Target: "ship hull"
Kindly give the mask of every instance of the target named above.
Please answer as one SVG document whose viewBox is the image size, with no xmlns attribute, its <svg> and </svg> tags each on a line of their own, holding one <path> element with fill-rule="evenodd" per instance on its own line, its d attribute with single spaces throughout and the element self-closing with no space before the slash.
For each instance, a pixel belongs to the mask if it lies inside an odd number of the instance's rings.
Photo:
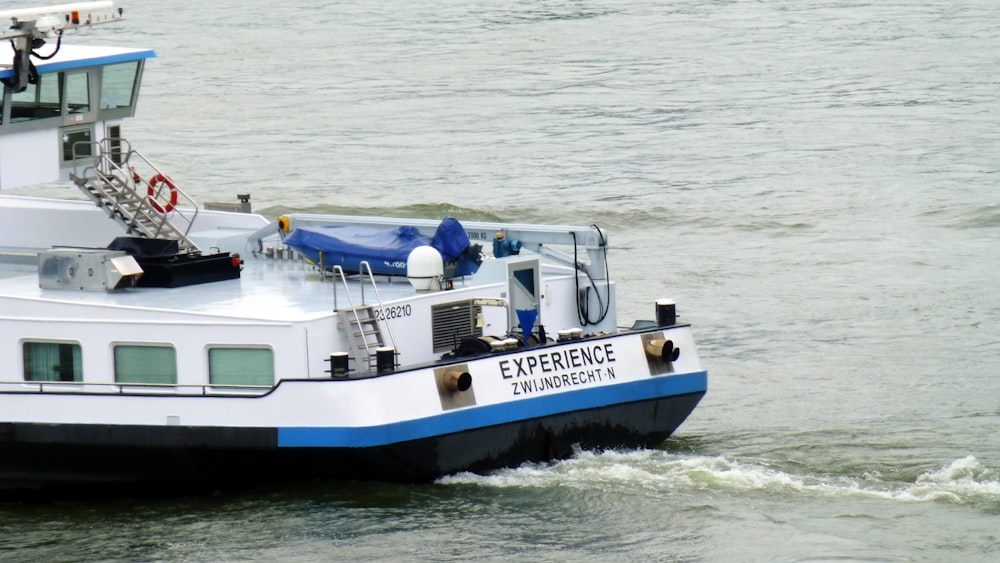
<svg viewBox="0 0 1000 563">
<path fill-rule="evenodd" d="M 483 472 L 528 462 L 541 462 L 569 457 L 576 449 L 647 448 L 658 446 L 684 421 L 705 393 L 697 392 L 559 414 L 389 444 L 365 447 L 281 447 L 278 428 L 212 428 L 8 423 L 0 425 L 0 492 L 9 496 L 20 492 L 47 493 L 64 497 L 102 495 L 108 492 L 149 495 L 236 489 L 272 483 L 330 478 L 422 482 L 460 471 Z"/>
</svg>

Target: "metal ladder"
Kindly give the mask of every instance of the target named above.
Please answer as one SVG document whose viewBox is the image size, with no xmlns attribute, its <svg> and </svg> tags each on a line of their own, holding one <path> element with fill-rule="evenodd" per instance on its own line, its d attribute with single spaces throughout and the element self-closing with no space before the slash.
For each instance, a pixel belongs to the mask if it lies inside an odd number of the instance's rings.
<svg viewBox="0 0 1000 563">
<path fill-rule="evenodd" d="M 385 346 L 378 320 L 375 316 L 375 308 L 369 305 L 359 307 L 343 309 L 338 312 L 345 316 L 347 332 L 352 344 L 352 354 L 356 366 L 365 366 L 369 373 L 376 371 L 377 350 Z"/>
<path fill-rule="evenodd" d="M 92 154 L 96 148 L 93 164 L 84 168 L 80 175 L 75 167 L 70 176 L 72 181 L 111 218 L 121 225 L 129 236 L 154 239 L 177 240 L 180 253 L 200 252 L 198 246 L 188 237 L 188 233 L 198 212 L 197 204 L 182 191 L 174 186 L 172 181 L 138 151 L 133 151 L 125 139 L 107 138 L 98 143 L 86 142 L 74 143 L 73 154 L 75 162 L 79 152 L 89 147 Z M 181 198 L 189 209 L 183 210 L 176 207 Z M 141 177 L 138 168 L 146 173 L 146 180 Z"/>
<path fill-rule="evenodd" d="M 369 263 L 363 260 L 360 264 L 359 283 L 361 290 L 361 305 L 356 305 L 352 297 L 345 272 L 339 265 L 333 267 L 333 273 L 343 286 L 350 305 L 346 308 L 337 308 L 337 293 L 335 285 L 334 307 L 343 322 L 352 349 L 351 354 L 356 366 L 363 366 L 367 373 L 377 372 L 377 349 L 387 346 L 375 311 L 382 309 L 382 300 Z M 364 288 L 366 278 L 373 288 L 378 306 L 365 303 Z M 395 341 L 387 323 L 385 327 L 392 350 L 396 350 Z"/>
</svg>

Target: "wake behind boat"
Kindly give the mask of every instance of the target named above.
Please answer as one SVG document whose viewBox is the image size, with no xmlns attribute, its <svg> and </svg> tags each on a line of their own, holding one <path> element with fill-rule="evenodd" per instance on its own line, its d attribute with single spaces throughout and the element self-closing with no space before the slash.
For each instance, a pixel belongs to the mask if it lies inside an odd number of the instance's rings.
<svg viewBox="0 0 1000 563">
<path fill-rule="evenodd" d="M 125 140 L 121 123 L 134 115 L 145 64 L 155 53 L 146 49 L 62 45 L 64 31 L 121 20 L 110 1 L 0 12 L 10 26 L 0 37 L 12 43 L 0 69 L 4 90 L 0 139 L 0 190 L 63 180 L 90 201 L 0 196 L 0 359 L 0 487 L 7 492 L 180 491 L 225 488 L 289 479 L 342 478 L 424 481 L 461 470 L 478 472 L 571 455 L 573 448 L 643 448 L 658 446 L 688 417 L 706 391 L 707 374 L 700 364 L 689 325 L 677 323 L 672 301 L 651 303 L 651 320 L 617 328 L 615 286 L 607 274 L 608 236 L 598 227 L 525 225 L 440 218 L 423 220 L 288 213 L 272 221 L 251 212 L 246 194 L 235 202 L 197 205 L 169 175 Z"/>
</svg>

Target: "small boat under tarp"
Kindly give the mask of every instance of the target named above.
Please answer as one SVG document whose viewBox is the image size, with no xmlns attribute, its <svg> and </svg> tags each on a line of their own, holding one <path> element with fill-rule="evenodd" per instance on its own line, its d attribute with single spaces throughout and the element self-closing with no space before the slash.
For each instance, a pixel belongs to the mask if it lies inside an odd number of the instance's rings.
<svg viewBox="0 0 1000 563">
<path fill-rule="evenodd" d="M 472 245 L 464 228 L 456 218 L 446 217 L 439 225 L 433 237 L 425 236 L 414 226 L 402 225 L 392 229 L 381 229 L 359 225 L 337 226 L 313 226 L 297 228 L 285 238 L 284 243 L 301 254 L 312 263 L 325 269 L 331 269 L 338 265 L 347 273 L 361 272 L 361 262 L 368 262 L 374 275 L 407 276 L 407 259 L 413 250 L 422 246 L 431 246 L 441 255 L 444 266 L 445 277 L 457 277 L 474 274 L 482 261 L 480 244 Z"/>
</svg>

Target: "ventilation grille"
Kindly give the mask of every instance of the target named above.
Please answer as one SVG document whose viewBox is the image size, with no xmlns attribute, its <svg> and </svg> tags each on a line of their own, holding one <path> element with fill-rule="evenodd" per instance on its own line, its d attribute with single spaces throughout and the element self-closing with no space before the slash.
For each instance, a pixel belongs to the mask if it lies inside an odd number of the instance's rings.
<svg viewBox="0 0 1000 563">
<path fill-rule="evenodd" d="M 121 127 L 116 125 L 114 126 L 109 126 L 107 130 L 107 137 L 109 138 L 110 146 L 110 156 L 113 163 L 119 165 L 123 164 L 121 149 Z"/>
<path fill-rule="evenodd" d="M 477 315 L 481 312 L 481 307 L 474 305 L 472 301 L 461 301 L 432 306 L 433 342 L 434 352 L 444 352 L 452 350 L 458 346 L 462 339 L 473 336 L 482 336 L 482 329 L 476 326 Z"/>
</svg>

